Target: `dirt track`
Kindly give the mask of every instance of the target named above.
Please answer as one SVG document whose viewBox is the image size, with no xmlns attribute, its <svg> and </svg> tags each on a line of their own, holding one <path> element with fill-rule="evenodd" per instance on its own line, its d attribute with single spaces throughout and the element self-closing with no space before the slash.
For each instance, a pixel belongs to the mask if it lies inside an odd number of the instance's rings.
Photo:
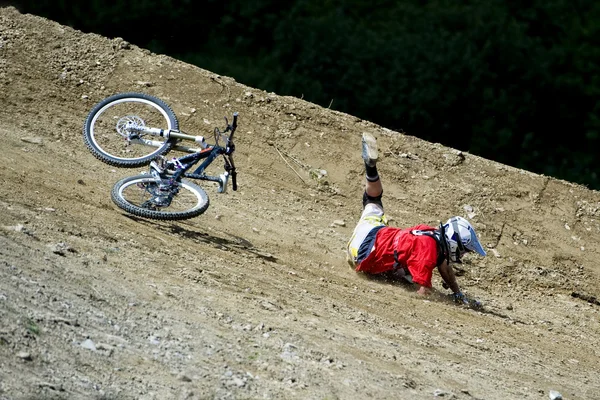
<svg viewBox="0 0 600 400">
<path fill-rule="evenodd" d="M 3 166 L 0 179 L 0 399 L 353 399 L 364 398 L 387 399 L 547 399 L 552 389 L 569 399 L 600 399 L 599 357 L 600 353 L 600 193 L 562 181 L 525 172 L 381 128 L 377 125 L 296 99 L 249 88 L 229 79 L 122 42 L 82 33 L 41 18 L 20 14 L 13 8 L 0 8 L 0 132 Z M 240 190 L 221 195 L 206 185 L 212 203 L 206 214 L 185 222 L 153 222 L 127 216 L 111 203 L 109 194 L 114 181 L 144 169 L 122 170 L 100 163 L 85 148 L 80 130 L 90 108 L 102 98 L 126 90 L 158 95 L 176 111 L 183 131 L 207 135 L 235 110 L 241 114 L 237 150 Z M 420 299 L 406 285 L 362 278 L 347 267 L 343 250 L 359 214 L 363 183 L 359 135 L 368 130 L 377 136 L 383 156 L 379 169 L 385 185 L 384 203 L 393 225 L 433 224 L 454 214 L 470 217 L 488 251 L 488 258 L 468 258 L 458 271 L 461 286 L 486 306 L 482 312 L 460 308 L 437 297 Z M 434 288 L 445 295 L 438 273 L 434 273 Z"/>
</svg>

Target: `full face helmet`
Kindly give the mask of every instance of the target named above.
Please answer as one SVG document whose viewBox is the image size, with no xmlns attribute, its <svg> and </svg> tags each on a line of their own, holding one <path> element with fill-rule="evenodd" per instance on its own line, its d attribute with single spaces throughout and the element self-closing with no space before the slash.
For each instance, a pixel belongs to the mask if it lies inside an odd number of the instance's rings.
<svg viewBox="0 0 600 400">
<path fill-rule="evenodd" d="M 474 251 L 483 256 L 487 255 L 479 241 L 475 231 L 471 224 L 464 218 L 459 216 L 457 216 L 449 219 L 443 226 L 443 230 L 445 234 L 447 241 L 450 259 L 454 262 L 460 262 L 460 258 L 465 252 Z"/>
</svg>

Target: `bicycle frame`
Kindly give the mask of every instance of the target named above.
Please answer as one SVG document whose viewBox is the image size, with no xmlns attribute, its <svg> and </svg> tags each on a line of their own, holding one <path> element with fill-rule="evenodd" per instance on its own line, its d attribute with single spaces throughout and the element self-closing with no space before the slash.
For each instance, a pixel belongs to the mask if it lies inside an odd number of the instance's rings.
<svg viewBox="0 0 600 400">
<path fill-rule="evenodd" d="M 210 176 L 204 173 L 205 170 L 218 156 L 226 153 L 226 149 L 220 146 L 214 145 L 215 146 L 210 146 L 197 152 L 167 161 L 167 163 L 172 163 L 176 169 L 176 172 L 171 176 L 175 179 L 182 177 L 218 182 L 220 182 L 220 177 Z M 205 160 L 191 173 L 188 173 L 188 171 L 201 160 Z"/>
<path fill-rule="evenodd" d="M 183 140 L 193 141 L 203 145 L 203 149 L 196 149 L 183 146 L 174 146 L 175 149 L 191 153 L 187 155 L 176 158 L 166 162 L 166 169 L 173 169 L 176 171 L 169 177 L 174 181 L 178 181 L 183 177 L 194 179 L 216 182 L 220 185 L 219 192 L 222 193 L 226 191 L 227 184 L 230 176 L 232 177 L 232 181 L 233 191 L 237 190 L 236 175 L 235 167 L 231 156 L 235 149 L 233 142 L 233 136 L 237 127 L 237 122 L 238 112 L 233 114 L 233 121 L 230 125 L 225 117 L 227 126 L 223 134 L 215 127 L 215 140 L 218 144 L 218 138 L 227 132 L 231 132 L 229 136 L 224 138 L 228 146 L 224 147 L 217 145 L 207 145 L 203 136 L 196 136 L 188 135 L 179 131 L 164 131 L 160 129 L 143 127 L 141 130 L 152 135 Z M 205 175 L 205 169 L 220 155 L 225 155 L 225 172 L 219 176 Z M 187 172 L 201 160 L 205 160 L 192 172 Z M 145 141 L 146 144 L 151 145 L 155 141 Z"/>
</svg>

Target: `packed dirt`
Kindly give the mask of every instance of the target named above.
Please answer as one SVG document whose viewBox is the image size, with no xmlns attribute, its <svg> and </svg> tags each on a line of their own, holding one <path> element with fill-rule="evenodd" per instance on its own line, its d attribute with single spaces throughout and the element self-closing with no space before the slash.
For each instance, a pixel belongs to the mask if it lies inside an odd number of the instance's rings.
<svg viewBox="0 0 600 400">
<path fill-rule="evenodd" d="M 600 193 L 575 184 L 519 170 L 451 149 L 295 98 L 279 96 L 239 84 L 232 79 L 136 47 L 119 38 L 111 39 L 81 32 L 9 7 L 0 8 L 0 151 L 4 165 L 0 170 L 0 399 L 430 399 L 544 399 L 561 394 L 564 399 L 600 399 L 599 357 L 600 353 Z M 212 203 L 204 215 L 182 222 L 152 221 L 126 215 L 110 200 L 110 190 L 117 179 L 145 170 L 113 168 L 94 158 L 82 141 L 82 124 L 93 105 L 107 96 L 124 91 L 144 92 L 161 98 L 173 108 L 184 131 L 207 136 L 236 110 L 240 113 L 236 156 L 239 190 L 218 195 L 215 184 L 204 184 Z M 392 225 L 436 224 L 453 215 L 467 216 L 476 228 L 489 256 L 469 256 L 457 269 L 459 285 L 485 305 L 482 311 L 466 309 L 448 302 L 438 273 L 433 274 L 437 294 L 424 299 L 404 284 L 361 276 L 348 268 L 343 250 L 359 215 L 364 181 L 359 139 L 365 130 L 377 136 L 382 156 L 378 167 L 385 186 L 384 203 Z"/>
</svg>

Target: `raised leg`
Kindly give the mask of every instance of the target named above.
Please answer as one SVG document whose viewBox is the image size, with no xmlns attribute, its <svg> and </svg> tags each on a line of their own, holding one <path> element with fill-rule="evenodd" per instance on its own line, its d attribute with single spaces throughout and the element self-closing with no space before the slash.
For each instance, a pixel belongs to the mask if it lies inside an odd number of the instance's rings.
<svg viewBox="0 0 600 400">
<path fill-rule="evenodd" d="M 370 133 L 365 132 L 362 136 L 362 157 L 365 163 L 366 179 L 366 183 L 365 192 L 367 196 L 374 198 L 380 197 L 383 191 L 382 184 L 377 169 L 376 165 L 378 158 L 378 152 L 376 140 Z"/>
</svg>

